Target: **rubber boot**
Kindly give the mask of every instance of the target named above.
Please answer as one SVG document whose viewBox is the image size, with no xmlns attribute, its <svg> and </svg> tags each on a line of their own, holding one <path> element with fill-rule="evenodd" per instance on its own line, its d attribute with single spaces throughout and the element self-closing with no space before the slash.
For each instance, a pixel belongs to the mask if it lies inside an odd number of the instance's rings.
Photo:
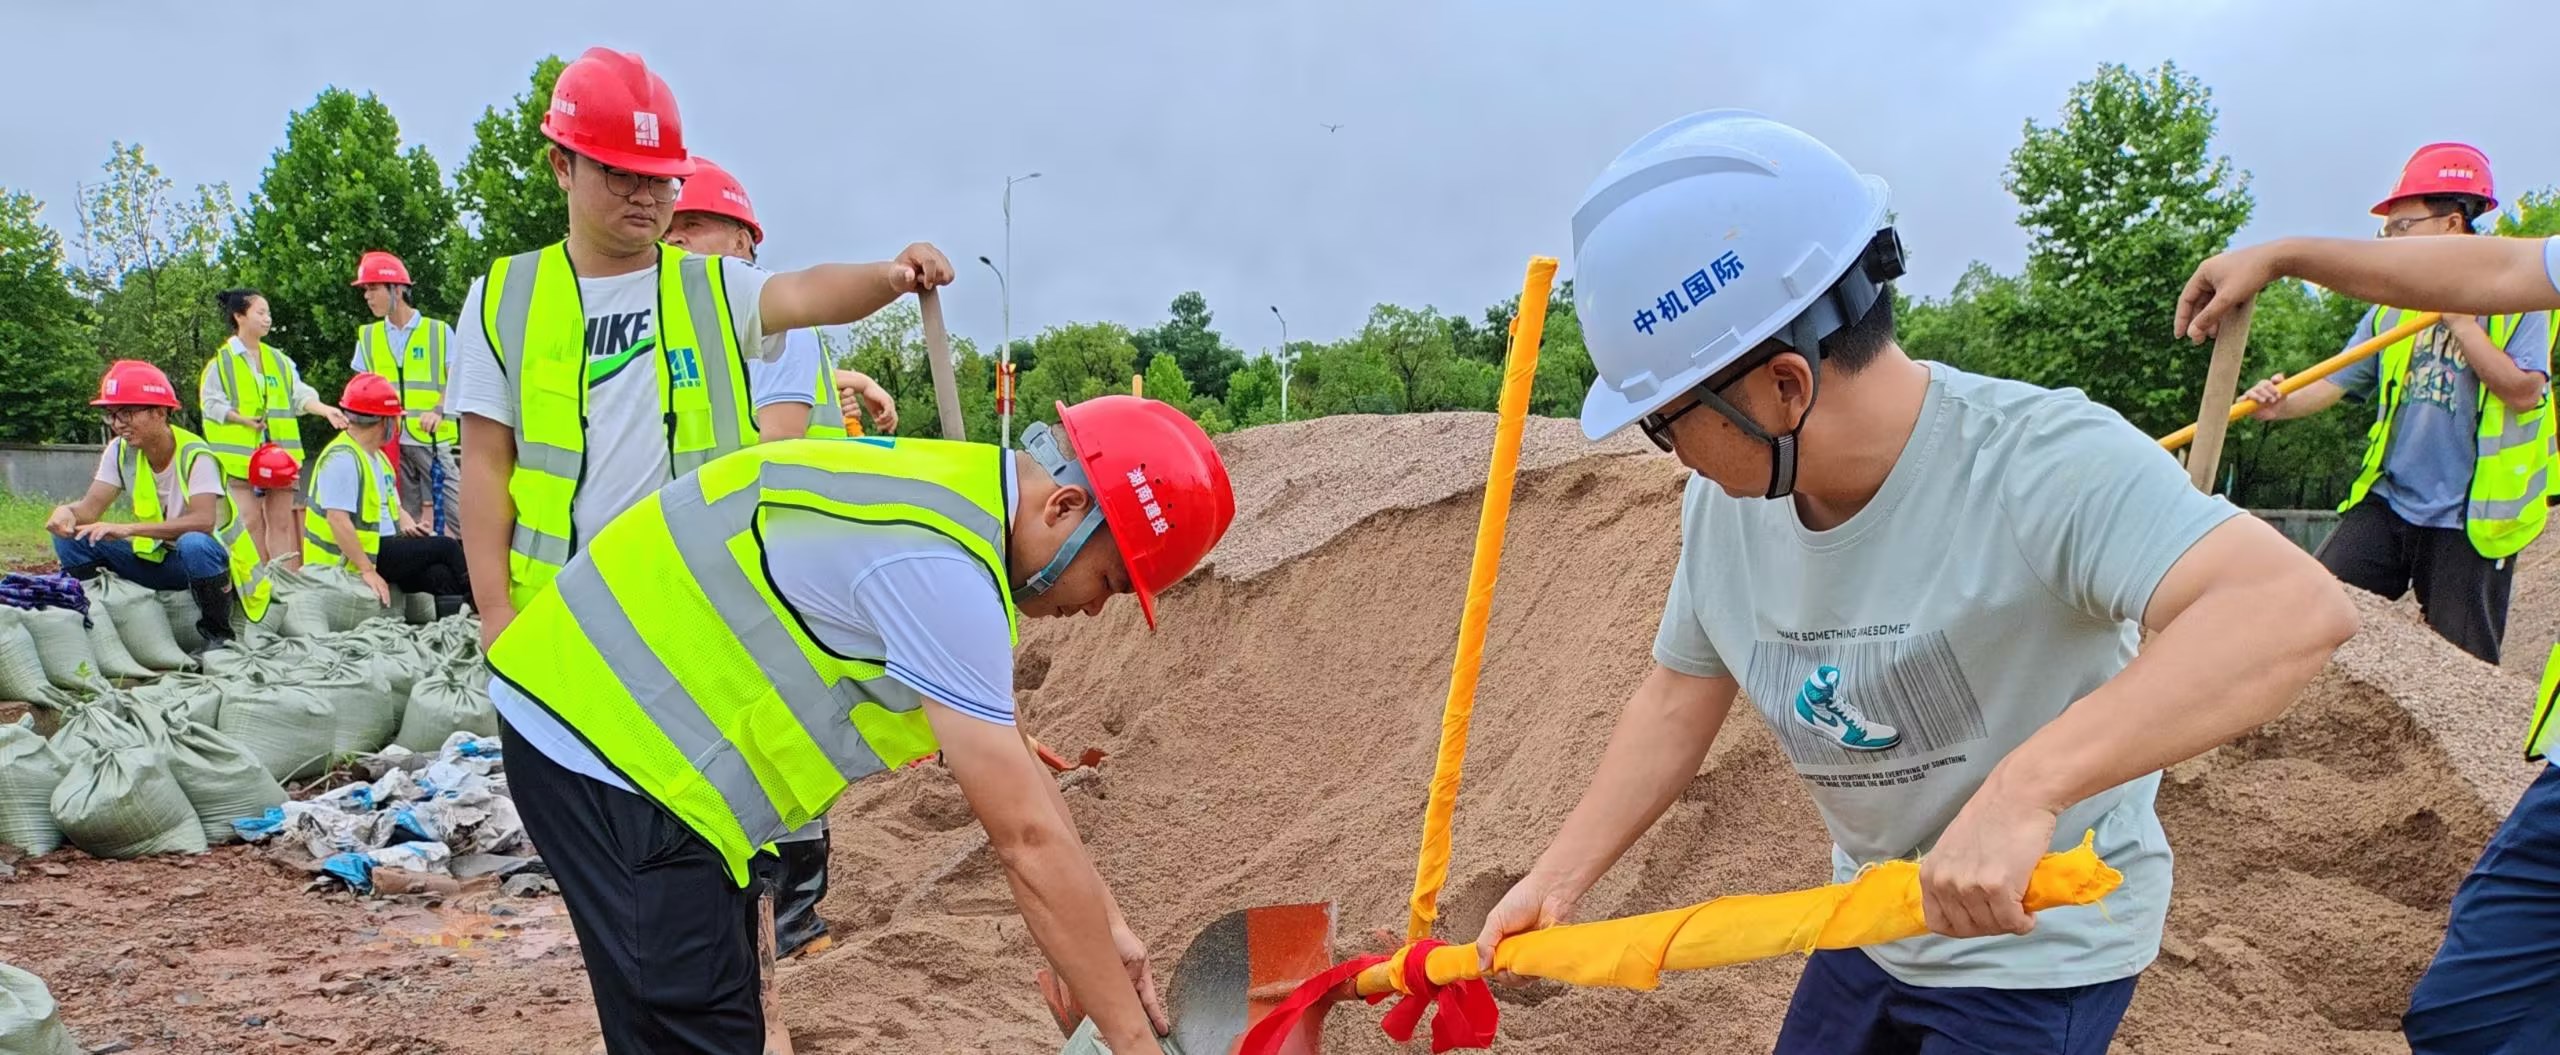
<svg viewBox="0 0 2560 1055">
<path fill-rule="evenodd" d="M 468 601 L 467 595 L 451 594 L 434 596 L 435 618 L 439 620 L 451 617 L 459 614 Z"/>
<path fill-rule="evenodd" d="M 233 596 L 232 585 L 228 577 L 193 580 L 189 584 L 190 595 L 201 612 L 196 628 L 205 642 L 204 652 L 227 647 L 232 643 L 232 627 L 230 617 Z"/>
<path fill-rule="evenodd" d="M 826 893 L 829 834 L 822 829 L 816 839 L 777 842 L 775 851 L 781 863 L 774 896 L 774 919 L 777 958 L 788 958 L 815 942 L 824 942 L 828 937 L 827 925 L 817 910 Z"/>
</svg>

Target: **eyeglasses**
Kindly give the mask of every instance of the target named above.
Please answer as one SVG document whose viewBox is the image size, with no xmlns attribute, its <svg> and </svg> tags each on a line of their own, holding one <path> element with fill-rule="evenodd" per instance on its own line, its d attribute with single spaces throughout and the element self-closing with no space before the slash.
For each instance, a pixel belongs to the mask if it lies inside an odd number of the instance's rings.
<svg viewBox="0 0 2560 1055">
<path fill-rule="evenodd" d="M 2392 219 L 2383 224 L 2379 234 L 2380 237 L 2393 237 L 2405 234 L 2418 225 L 2458 214 L 2457 212 L 2431 212 L 2426 215 Z"/>
<path fill-rule="evenodd" d="M 149 409 L 147 406 L 111 406 L 103 409 L 102 416 L 105 423 L 111 426 L 122 424 Z"/>
<path fill-rule="evenodd" d="M 1668 453 L 1674 450 L 1670 429 L 1673 422 L 1704 404 L 1703 396 L 1709 394 L 1721 397 L 1724 392 L 1751 372 L 1747 370 L 1712 388 L 1702 383 L 1691 390 L 1692 400 L 1681 408 L 1665 413 L 1657 412 L 1640 418 L 1638 424 L 1645 435 L 1659 450 Z"/>
<path fill-rule="evenodd" d="M 636 196 L 645 185 L 654 201 L 671 202 L 677 200 L 683 180 L 675 177 L 653 177 L 612 167 L 591 159 L 587 159 L 602 175 L 606 189 L 616 196 L 627 197 Z"/>
</svg>

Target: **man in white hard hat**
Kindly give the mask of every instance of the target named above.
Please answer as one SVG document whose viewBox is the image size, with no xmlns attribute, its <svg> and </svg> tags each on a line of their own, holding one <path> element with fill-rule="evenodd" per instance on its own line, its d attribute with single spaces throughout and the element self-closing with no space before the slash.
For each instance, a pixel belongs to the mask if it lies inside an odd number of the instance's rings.
<svg viewBox="0 0 2560 1055">
<path fill-rule="evenodd" d="M 2445 938 L 2413 990 L 2401 1024 L 2413 1055 L 2461 1055 L 2560 1051 L 2560 1015 L 2552 1014 L 2551 993 L 2560 992 L 2560 768 L 2547 760 L 2560 741 L 2560 645 L 2553 645 L 2525 736 L 2525 759 L 2545 762 L 2453 896 Z M 2211 337 L 2225 316 L 2279 277 L 2300 277 L 2356 299 L 2448 314 L 2491 315 L 2560 309 L 2560 237 L 2541 240 L 2450 236 L 2377 241 L 2295 238 L 2234 250 L 2207 260 L 2192 277 L 2177 307 L 2175 331 L 2200 342 Z"/>
<path fill-rule="evenodd" d="M 1646 677 L 1630 698 L 1587 792 L 1535 866 L 1490 914 L 1479 945 L 1560 920 L 1694 778 L 1740 691 L 1747 692 L 1809 790 L 1832 837 L 1838 878 L 1879 860 L 1919 857 L 1928 937 L 1810 956 L 1776 1044 L 1779 1053 L 2105 1052 L 2142 970 L 2155 958 L 2171 884 L 2169 852 L 2153 804 L 2160 769 L 2236 737 L 2277 714 L 2356 627 L 2355 611 L 2333 577 L 2271 527 L 2188 485 L 2182 466 L 2116 413 L 2082 397 L 1910 360 L 1895 342 L 1890 282 L 1902 271 L 1883 186 L 1801 131 L 1754 114 L 1724 109 L 1686 116 L 1638 140 L 1595 181 L 1573 219 L 1576 301 L 1597 375 L 1582 416 L 1593 439 L 1635 425 L 1694 472 L 1683 502 L 1684 541 Z M 2042 854 L 2076 845 L 2086 831 L 2126 882 L 2099 905 L 2027 914 L 2024 884 Z"/>
</svg>

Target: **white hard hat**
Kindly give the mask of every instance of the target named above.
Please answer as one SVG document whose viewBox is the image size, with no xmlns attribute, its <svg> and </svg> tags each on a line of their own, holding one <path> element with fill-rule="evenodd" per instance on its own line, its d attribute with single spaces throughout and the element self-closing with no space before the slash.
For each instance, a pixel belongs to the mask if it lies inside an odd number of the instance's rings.
<svg viewBox="0 0 2560 1055">
<path fill-rule="evenodd" d="M 1887 187 L 1802 131 L 1757 113 L 1724 108 L 1691 114 L 1655 129 L 1622 152 L 1587 190 L 1573 217 L 1574 295 L 1596 377 L 1582 410 L 1583 431 L 1594 440 L 1616 432 L 1700 385 L 1773 336 L 1811 357 L 1820 338 L 1860 317 L 1900 268 L 1900 245 L 1885 225 Z"/>
</svg>

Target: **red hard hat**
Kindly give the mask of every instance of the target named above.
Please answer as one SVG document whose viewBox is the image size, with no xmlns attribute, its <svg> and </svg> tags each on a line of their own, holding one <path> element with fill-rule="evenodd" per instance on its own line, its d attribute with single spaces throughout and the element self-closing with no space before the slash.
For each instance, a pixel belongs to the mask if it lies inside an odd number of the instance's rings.
<svg viewBox="0 0 2560 1055">
<path fill-rule="evenodd" d="M 255 449 L 249 459 L 247 477 L 253 487 L 272 490 L 292 487 L 298 479 L 299 466 L 290 453 L 270 441 Z"/>
<path fill-rule="evenodd" d="M 1161 401 L 1126 395 L 1107 395 L 1073 405 L 1057 404 L 1062 430 L 1091 482 L 1099 509 L 1120 551 L 1150 629 L 1156 625 L 1155 595 L 1193 570 L 1223 536 L 1234 518 L 1235 503 L 1229 479 L 1214 445 L 1202 429 L 1182 412 Z"/>
<path fill-rule="evenodd" d="M 395 284 L 405 286 L 413 284 L 403 261 L 393 254 L 385 251 L 370 251 L 363 254 L 359 262 L 355 279 L 351 282 L 352 286 L 363 286 L 379 284 Z"/>
<path fill-rule="evenodd" d="M 404 412 L 401 396 L 391 381 L 376 373 L 364 372 L 353 375 L 346 385 L 338 404 L 343 411 L 350 413 L 389 417 L 399 416 Z"/>
<path fill-rule="evenodd" d="M 691 176 L 694 166 L 683 143 L 680 118 L 672 91 L 638 56 L 593 46 L 563 70 L 555 85 L 551 104 L 540 125 L 544 135 L 561 147 L 611 167 L 648 176 L 678 178 Z"/>
<path fill-rule="evenodd" d="M 2497 205 L 2488 159 L 2480 151 L 2466 144 L 2445 142 L 2430 144 L 2417 150 L 2405 165 L 2397 184 L 2391 193 L 2370 211 L 2377 216 L 2387 215 L 2392 204 L 2407 198 L 2440 195 L 2466 195 L 2480 199 L 2479 213 L 2487 213 Z"/>
<path fill-rule="evenodd" d="M 763 235 L 749 199 L 741 184 L 724 169 L 708 159 L 694 156 L 694 173 L 684 181 L 674 213 L 701 212 L 721 216 L 737 221 L 747 228 L 754 243 L 760 245 Z"/>
<path fill-rule="evenodd" d="M 102 377 L 98 397 L 92 401 L 91 406 L 156 406 L 175 409 L 181 405 L 164 371 L 150 363 L 132 360 L 119 360 L 111 364 Z"/>
</svg>

